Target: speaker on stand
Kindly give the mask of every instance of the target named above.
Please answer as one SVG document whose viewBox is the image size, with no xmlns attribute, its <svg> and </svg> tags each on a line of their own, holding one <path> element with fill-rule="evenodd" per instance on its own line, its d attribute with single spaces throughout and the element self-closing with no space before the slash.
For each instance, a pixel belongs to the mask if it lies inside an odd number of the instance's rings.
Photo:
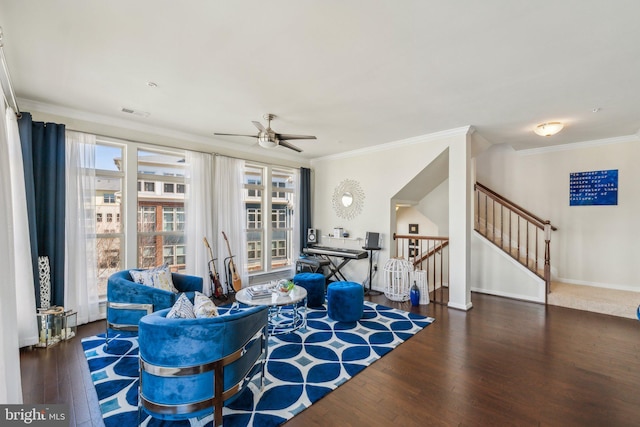
<svg viewBox="0 0 640 427">
<path fill-rule="evenodd" d="M 309 228 L 307 232 L 307 245 L 313 245 L 317 243 L 317 229 L 311 228 Z"/>
</svg>

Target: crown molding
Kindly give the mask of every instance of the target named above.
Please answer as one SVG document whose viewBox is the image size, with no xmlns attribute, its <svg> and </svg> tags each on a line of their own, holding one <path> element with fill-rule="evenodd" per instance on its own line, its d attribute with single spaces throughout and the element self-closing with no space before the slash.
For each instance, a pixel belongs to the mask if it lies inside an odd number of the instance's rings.
<svg viewBox="0 0 640 427">
<path fill-rule="evenodd" d="M 116 118 L 109 116 L 74 109 L 22 98 L 19 98 L 21 109 L 25 111 L 33 111 L 66 117 L 77 120 L 118 128 L 139 132 L 201 143 L 215 144 L 215 141 L 211 138 L 158 126 L 140 123 L 122 118 Z"/>
<path fill-rule="evenodd" d="M 432 133 L 391 142 L 385 143 L 364 148 L 326 156 L 318 157 L 312 160 L 312 162 L 328 160 L 332 160 L 358 157 L 367 154 L 378 152 L 391 150 L 399 147 L 403 147 L 442 139 L 450 137 L 454 137 L 465 136 L 473 134 L 476 130 L 471 126 L 465 126 L 457 128 Z"/>
<path fill-rule="evenodd" d="M 122 118 L 118 118 L 74 109 L 18 97 L 21 110 L 26 112 L 30 111 L 58 116 L 115 129 L 141 133 L 152 137 L 157 136 L 163 139 L 169 139 L 197 144 L 211 149 L 205 152 L 240 157 L 240 152 L 245 160 L 265 161 L 265 155 L 274 161 L 283 160 L 291 161 L 300 165 L 309 165 L 309 160 L 301 159 L 287 153 L 282 153 L 278 156 L 271 156 L 264 153 L 256 153 L 255 147 L 249 146 L 236 146 L 231 149 L 225 142 L 218 142 L 215 138 L 179 131 L 169 128 L 137 122 Z M 70 126 L 70 130 L 89 133 L 102 133 L 88 129 L 74 129 Z M 127 137 L 112 135 L 99 135 L 117 139 L 127 139 Z M 194 149 L 191 147 L 185 146 L 181 148 Z M 142 143 L 152 141 L 137 141 Z M 201 148 L 196 151 L 203 151 Z"/>
<path fill-rule="evenodd" d="M 565 144 L 521 150 L 516 150 L 516 153 L 521 156 L 535 155 L 554 152 L 566 151 L 601 146 L 613 144 L 635 142 L 640 142 L 640 135 L 638 134 L 594 140 Z"/>
</svg>

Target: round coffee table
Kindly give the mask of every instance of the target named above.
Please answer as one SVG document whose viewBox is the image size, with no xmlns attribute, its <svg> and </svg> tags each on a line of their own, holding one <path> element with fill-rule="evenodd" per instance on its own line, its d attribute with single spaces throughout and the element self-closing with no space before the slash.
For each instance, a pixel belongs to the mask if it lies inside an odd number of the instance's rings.
<svg viewBox="0 0 640 427">
<path fill-rule="evenodd" d="M 269 296 L 260 298 L 252 298 L 247 291 L 248 288 L 244 288 L 237 292 L 235 296 L 237 301 L 244 304 L 253 306 L 264 305 L 269 306 L 268 327 L 268 331 L 270 335 L 276 335 L 292 332 L 306 326 L 307 298 L 307 292 L 305 288 L 299 286 L 295 286 L 287 296 L 281 296 L 274 292 Z"/>
</svg>

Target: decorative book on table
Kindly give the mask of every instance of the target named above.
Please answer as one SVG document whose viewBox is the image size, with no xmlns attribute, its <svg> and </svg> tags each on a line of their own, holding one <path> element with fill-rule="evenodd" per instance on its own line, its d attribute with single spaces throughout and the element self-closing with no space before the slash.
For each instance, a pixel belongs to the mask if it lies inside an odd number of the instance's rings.
<svg viewBox="0 0 640 427">
<path fill-rule="evenodd" d="M 269 283 L 265 285 L 258 285 L 252 286 L 247 288 L 247 294 L 250 298 L 254 299 L 271 297 L 273 288 Z"/>
</svg>

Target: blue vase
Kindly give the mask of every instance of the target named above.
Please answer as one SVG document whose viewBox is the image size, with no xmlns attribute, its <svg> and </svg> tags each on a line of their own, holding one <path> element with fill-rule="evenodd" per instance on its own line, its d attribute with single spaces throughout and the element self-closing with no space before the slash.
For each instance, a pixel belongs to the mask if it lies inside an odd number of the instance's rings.
<svg viewBox="0 0 640 427">
<path fill-rule="evenodd" d="M 640 319 L 640 305 L 639 305 L 637 311 L 637 315 L 639 321 Z"/>
<path fill-rule="evenodd" d="M 414 284 L 411 289 L 410 291 L 410 295 L 409 295 L 412 307 L 413 306 L 417 306 L 419 305 L 420 297 L 420 291 L 418 287 Z"/>
</svg>

